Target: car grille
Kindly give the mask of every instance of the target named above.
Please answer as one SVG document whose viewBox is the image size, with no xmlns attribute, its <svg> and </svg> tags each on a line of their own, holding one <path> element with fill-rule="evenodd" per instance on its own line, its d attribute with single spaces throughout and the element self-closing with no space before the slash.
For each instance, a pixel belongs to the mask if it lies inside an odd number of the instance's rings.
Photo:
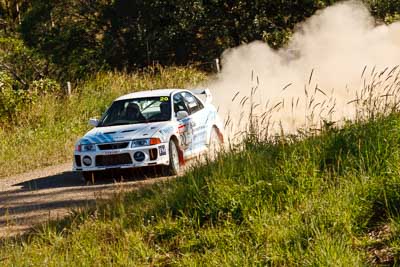
<svg viewBox="0 0 400 267">
<path fill-rule="evenodd" d="M 130 154 L 126 153 L 125 154 L 107 155 L 100 155 L 96 156 L 96 166 L 114 166 L 119 165 L 132 164 L 132 160 Z"/>
<path fill-rule="evenodd" d="M 110 150 L 119 149 L 123 149 L 127 147 L 128 147 L 129 143 L 130 142 L 123 142 L 121 143 L 116 143 L 104 144 L 98 145 L 99 149 L 102 150 Z"/>
<path fill-rule="evenodd" d="M 158 149 L 156 148 L 151 149 L 149 150 L 150 160 L 156 160 L 158 156 Z"/>
</svg>

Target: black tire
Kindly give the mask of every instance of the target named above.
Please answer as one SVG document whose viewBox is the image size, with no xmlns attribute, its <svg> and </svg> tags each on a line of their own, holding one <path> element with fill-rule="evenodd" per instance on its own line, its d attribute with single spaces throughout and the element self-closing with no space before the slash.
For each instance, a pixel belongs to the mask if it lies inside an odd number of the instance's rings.
<svg viewBox="0 0 400 267">
<path fill-rule="evenodd" d="M 83 181 L 87 184 L 94 184 L 95 182 L 96 176 L 95 172 L 87 171 L 83 171 L 82 173 Z"/>
<path fill-rule="evenodd" d="M 169 156 L 169 165 L 165 167 L 165 174 L 168 175 L 177 175 L 180 173 L 181 169 L 180 163 L 179 160 L 179 155 L 178 148 L 176 143 L 172 138 L 169 142 L 169 150 L 168 148 Z"/>
</svg>

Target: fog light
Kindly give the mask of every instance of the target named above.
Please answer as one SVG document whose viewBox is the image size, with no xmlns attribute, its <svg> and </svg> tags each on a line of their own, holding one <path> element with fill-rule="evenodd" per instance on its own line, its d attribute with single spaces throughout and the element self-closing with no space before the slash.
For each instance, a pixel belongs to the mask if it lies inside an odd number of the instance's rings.
<svg viewBox="0 0 400 267">
<path fill-rule="evenodd" d="M 82 160 L 84 165 L 86 166 L 90 166 L 92 163 L 92 159 L 88 156 L 84 156 Z"/>
<path fill-rule="evenodd" d="M 139 151 L 137 152 L 135 152 L 134 155 L 134 159 L 139 162 L 141 162 L 145 160 L 145 154 L 143 152 Z"/>
</svg>

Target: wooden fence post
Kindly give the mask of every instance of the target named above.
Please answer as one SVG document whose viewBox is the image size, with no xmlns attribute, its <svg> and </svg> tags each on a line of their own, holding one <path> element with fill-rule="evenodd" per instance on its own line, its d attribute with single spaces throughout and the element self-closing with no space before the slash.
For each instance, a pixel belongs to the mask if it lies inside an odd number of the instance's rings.
<svg viewBox="0 0 400 267">
<path fill-rule="evenodd" d="M 218 74 L 219 72 L 220 74 L 221 69 L 220 71 L 220 65 L 219 58 L 216 58 L 215 61 L 216 66 Z"/>
<path fill-rule="evenodd" d="M 71 82 L 68 81 L 67 84 L 67 92 L 68 96 L 71 96 L 72 92 Z"/>
</svg>

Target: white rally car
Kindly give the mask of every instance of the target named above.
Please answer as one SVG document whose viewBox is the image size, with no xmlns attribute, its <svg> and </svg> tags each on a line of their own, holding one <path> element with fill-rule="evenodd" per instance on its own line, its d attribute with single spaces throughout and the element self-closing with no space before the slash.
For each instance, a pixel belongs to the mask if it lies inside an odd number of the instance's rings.
<svg viewBox="0 0 400 267">
<path fill-rule="evenodd" d="M 110 169 L 132 168 L 150 166 L 161 165 L 169 174 L 174 175 L 178 173 L 186 160 L 207 151 L 213 145 L 217 145 L 223 142 L 222 124 L 215 107 L 211 103 L 212 97 L 209 89 L 199 89 L 190 91 L 179 89 L 164 89 L 138 92 L 125 95 L 116 99 L 104 114 L 100 120 L 91 119 L 89 123 L 95 127 L 79 140 L 75 146 L 73 171 L 81 171 L 86 180 L 92 179 L 97 173 Z"/>
</svg>

